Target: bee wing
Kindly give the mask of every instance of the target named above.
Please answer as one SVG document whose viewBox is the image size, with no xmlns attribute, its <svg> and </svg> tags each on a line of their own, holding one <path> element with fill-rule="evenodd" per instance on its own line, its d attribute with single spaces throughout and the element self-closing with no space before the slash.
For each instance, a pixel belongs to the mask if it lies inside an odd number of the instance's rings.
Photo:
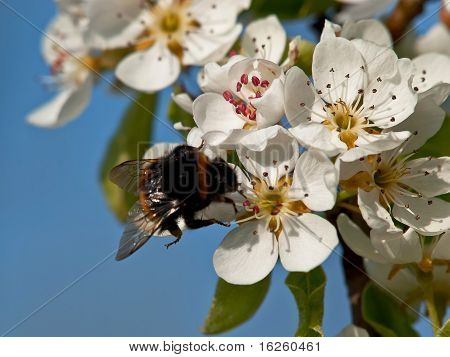
<svg viewBox="0 0 450 357">
<path fill-rule="evenodd" d="M 120 240 L 119 247 L 116 257 L 116 260 L 120 261 L 126 258 L 135 252 L 147 242 L 158 230 L 161 226 L 162 222 L 166 219 L 178 209 L 178 205 L 176 202 L 164 201 L 161 200 L 156 207 L 152 207 L 152 213 L 146 213 L 142 208 L 140 203 L 136 202 L 130 210 L 124 232 Z"/>
<path fill-rule="evenodd" d="M 110 180 L 124 190 L 128 192 L 137 193 L 139 190 L 139 182 L 141 175 L 143 171 L 149 168 L 152 162 L 153 163 L 159 160 L 157 159 L 143 159 L 139 160 L 126 161 L 115 167 L 110 171 L 109 178 Z"/>
</svg>

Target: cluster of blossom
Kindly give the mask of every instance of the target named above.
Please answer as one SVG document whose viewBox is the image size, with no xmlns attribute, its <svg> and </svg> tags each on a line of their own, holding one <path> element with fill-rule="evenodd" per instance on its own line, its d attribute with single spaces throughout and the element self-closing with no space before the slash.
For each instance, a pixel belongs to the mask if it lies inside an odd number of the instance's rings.
<svg viewBox="0 0 450 357">
<path fill-rule="evenodd" d="M 447 232 L 450 227 L 450 204 L 438 197 L 450 191 L 450 157 L 413 158 L 418 149 L 441 128 L 446 114 L 440 107 L 450 92 L 450 57 L 430 52 L 413 59 L 399 59 L 393 49 L 390 35 L 382 23 L 375 20 L 346 22 L 342 27 L 327 21 L 314 53 L 311 78 L 294 65 L 299 39 L 290 42 L 288 59 L 280 65 L 283 45 L 276 46 L 272 41 L 285 41 L 285 33 L 274 16 L 253 22 L 246 30 L 242 44 L 245 55 L 235 55 L 220 64 L 208 63 L 199 77 L 199 83 L 204 93 L 192 101 L 187 94 L 174 95 L 173 99 L 183 108 L 192 113 L 197 126 L 190 131 L 186 142 L 194 146 L 205 140 L 205 150 L 236 150 L 243 171 L 237 166 L 241 183 L 239 195 L 232 196 L 241 208 L 234 221 L 239 225 L 228 233 L 214 255 L 214 266 L 218 275 L 230 283 L 251 284 L 263 279 L 274 267 L 279 257 L 284 268 L 289 271 L 308 271 L 323 263 L 339 242 L 336 230 L 323 213 L 335 207 L 338 192 L 357 196 L 358 210 L 370 229 L 370 238 L 342 212 L 338 219 L 338 228 L 348 246 L 366 259 L 367 271 L 373 279 L 405 298 L 417 295 L 419 273 L 432 273 L 436 291 L 450 292 L 450 239 Z"/>
<path fill-rule="evenodd" d="M 369 237 L 343 213 L 339 217 L 336 224 L 346 244 L 367 260 L 367 269 L 373 279 L 406 296 L 412 296 L 422 273 L 431 274 L 435 289 L 450 292 L 450 204 L 438 196 L 450 192 L 450 157 L 413 158 L 417 150 L 441 129 L 446 113 L 440 108 L 450 93 L 450 56 L 436 53 L 426 53 L 413 59 L 399 58 L 392 48 L 391 36 L 382 23 L 375 20 L 348 21 L 342 26 L 327 21 L 313 55 L 311 77 L 294 64 L 302 56 L 299 36 L 288 43 L 287 57 L 283 59 L 287 36 L 276 15 L 251 22 L 242 34 L 239 50 L 229 52 L 242 30 L 236 16 L 250 5 L 250 0 L 219 1 L 211 0 L 163 0 L 157 1 L 59 0 L 61 12 L 50 26 L 43 43 L 43 53 L 52 70 L 51 82 L 58 85 L 60 92 L 56 98 L 30 115 L 30 123 L 49 127 L 63 124 L 76 117 L 88 103 L 96 73 L 113 68 L 118 79 L 133 89 L 150 92 L 167 87 L 177 79 L 183 65 L 205 65 L 197 78 L 203 93 L 194 99 L 185 93 L 173 95 L 173 100 L 182 108 L 193 115 L 196 127 L 190 128 L 176 123 L 176 129 L 188 130 L 187 144 L 204 149 L 207 155 L 226 157 L 231 150 L 237 153 L 239 164 L 235 167 L 239 180 L 239 192 L 230 196 L 239 208 L 236 215 L 228 203 L 213 205 L 204 213 L 219 220 L 231 220 L 238 224 L 226 236 L 214 254 L 213 263 L 218 276 L 233 284 L 252 284 L 261 280 L 271 272 L 279 259 L 287 271 L 309 271 L 323 263 L 339 243 L 337 230 L 325 214 L 341 203 L 342 197 L 357 196 L 357 206 L 351 208 L 360 213 L 370 230 Z M 151 148 L 146 154 L 146 158 L 160 156 L 173 146 L 167 144 Z M 400 280 L 406 281 L 407 288 L 403 289 Z"/>
<path fill-rule="evenodd" d="M 89 103 L 96 76 L 107 70 L 114 70 L 116 77 L 127 86 L 138 91 L 151 92 L 160 90 L 172 84 L 179 76 L 182 66 L 199 65 L 222 59 L 235 42 L 242 30 L 242 25 L 236 23 L 238 14 L 249 7 L 251 0 L 158 0 L 56 0 L 60 11 L 45 32 L 42 44 L 43 57 L 51 69 L 51 76 L 45 79 L 51 86 L 55 86 L 59 93 L 55 98 L 30 114 L 27 120 L 32 124 L 43 127 L 55 127 L 63 125 L 79 116 Z"/>
</svg>

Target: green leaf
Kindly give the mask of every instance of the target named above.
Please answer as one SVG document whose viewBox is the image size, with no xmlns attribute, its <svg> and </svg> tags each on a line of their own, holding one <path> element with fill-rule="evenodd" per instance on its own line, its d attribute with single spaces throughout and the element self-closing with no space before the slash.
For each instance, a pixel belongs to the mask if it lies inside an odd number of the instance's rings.
<svg viewBox="0 0 450 357">
<path fill-rule="evenodd" d="M 196 126 L 195 122 L 193 118 L 193 115 L 185 111 L 180 107 L 172 100 L 171 100 L 169 104 L 168 111 L 167 115 L 168 115 L 169 120 L 174 124 L 180 121 L 182 125 L 188 127 L 194 127 Z M 179 131 L 181 135 L 187 136 L 188 131 Z"/>
<path fill-rule="evenodd" d="M 362 294 L 362 313 L 364 320 L 376 330 L 381 336 L 388 337 L 403 337 L 408 336 L 415 337 L 420 335 L 411 327 L 415 319 L 415 318 L 409 314 L 406 307 L 404 306 L 390 294 L 386 292 L 381 288 L 373 283 L 369 282 L 365 287 Z"/>
<path fill-rule="evenodd" d="M 450 337 L 450 319 L 448 319 L 445 324 L 441 327 L 437 335 L 437 337 Z"/>
<path fill-rule="evenodd" d="M 265 0 L 253 0 L 252 2 L 251 9 L 256 16 L 267 16 L 275 13 L 280 19 L 288 19 L 299 18 L 315 14 L 321 14 L 331 7 L 335 6 L 337 4 L 332 0 L 285 0 L 281 1 Z"/>
<path fill-rule="evenodd" d="M 100 174 L 101 185 L 108 204 L 119 220 L 123 222 L 126 220 L 128 211 L 136 200 L 136 196 L 130 193 L 125 192 L 109 180 L 109 172 L 115 166 L 125 161 L 129 160 L 138 159 L 143 153 L 147 146 L 151 136 L 153 113 L 155 109 L 156 101 L 156 96 L 149 94 L 143 94 L 137 97 L 136 101 L 130 104 L 123 118 L 121 123 L 110 142 L 102 163 Z"/>
<path fill-rule="evenodd" d="M 326 277 L 321 267 L 318 267 L 307 273 L 298 273 L 300 272 L 290 273 L 287 277 L 285 283 L 291 291 L 296 301 L 299 313 L 299 326 L 294 336 L 309 337 L 319 337 L 323 336 L 322 325 L 324 306 L 324 293 L 326 282 Z"/>
<path fill-rule="evenodd" d="M 227 283 L 224 279 L 219 279 L 216 288 L 215 295 L 212 302 L 208 316 L 201 331 L 206 334 L 218 334 L 235 328 L 250 319 L 256 312 L 264 300 L 270 285 L 270 274 L 264 280 L 252 285 L 235 285 Z"/>
</svg>

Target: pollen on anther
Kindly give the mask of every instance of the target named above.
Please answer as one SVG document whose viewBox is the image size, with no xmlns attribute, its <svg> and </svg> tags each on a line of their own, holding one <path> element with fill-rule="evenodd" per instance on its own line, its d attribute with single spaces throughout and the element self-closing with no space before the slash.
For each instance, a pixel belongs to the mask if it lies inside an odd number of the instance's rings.
<svg viewBox="0 0 450 357">
<path fill-rule="evenodd" d="M 396 95 L 394 95 L 390 98 L 392 98 L 392 100 L 396 100 L 397 99 Z"/>
<path fill-rule="evenodd" d="M 418 215 L 416 215 L 415 218 L 416 220 L 420 220 L 420 216 Z"/>
<path fill-rule="evenodd" d="M 430 205 L 434 202 L 431 200 L 430 200 L 426 203 L 429 205 Z"/>
<path fill-rule="evenodd" d="M 258 86 L 259 86 L 260 82 L 260 79 L 258 77 L 254 76 L 252 76 L 252 80 L 251 78 L 253 85 Z"/>
<path fill-rule="evenodd" d="M 263 176 L 266 177 L 268 176 L 268 172 L 263 172 Z"/>
<path fill-rule="evenodd" d="M 377 89 L 372 89 L 372 93 L 377 93 Z"/>
<path fill-rule="evenodd" d="M 328 89 L 331 88 L 331 84 L 327 84 L 326 86 Z"/>
<path fill-rule="evenodd" d="M 392 122 L 396 121 L 395 120 L 395 117 L 393 117 L 389 120 Z"/>
</svg>

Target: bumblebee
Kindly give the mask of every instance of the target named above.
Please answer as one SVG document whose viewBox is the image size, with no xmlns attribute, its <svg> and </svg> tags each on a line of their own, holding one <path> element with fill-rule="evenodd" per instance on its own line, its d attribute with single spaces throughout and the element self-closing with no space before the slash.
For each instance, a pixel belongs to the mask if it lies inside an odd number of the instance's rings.
<svg viewBox="0 0 450 357">
<path fill-rule="evenodd" d="M 238 190 L 238 181 L 235 171 L 227 162 L 220 158 L 211 159 L 198 148 L 186 145 L 179 145 L 165 156 L 155 159 L 144 159 L 125 162 L 113 168 L 110 173 L 110 180 L 124 190 L 137 194 L 138 200 L 130 210 L 126 227 L 121 239 L 115 260 L 123 260 L 132 254 L 145 244 L 154 235 L 173 235 L 176 239 L 170 243 L 166 244 L 167 248 L 181 240 L 182 232 L 180 222 L 184 223 L 187 228 L 195 229 L 215 224 L 230 225 L 215 219 L 197 219 L 197 213 L 205 209 L 213 202 L 223 202 L 232 204 L 236 213 L 236 208 L 233 200 L 224 195 Z"/>
</svg>

